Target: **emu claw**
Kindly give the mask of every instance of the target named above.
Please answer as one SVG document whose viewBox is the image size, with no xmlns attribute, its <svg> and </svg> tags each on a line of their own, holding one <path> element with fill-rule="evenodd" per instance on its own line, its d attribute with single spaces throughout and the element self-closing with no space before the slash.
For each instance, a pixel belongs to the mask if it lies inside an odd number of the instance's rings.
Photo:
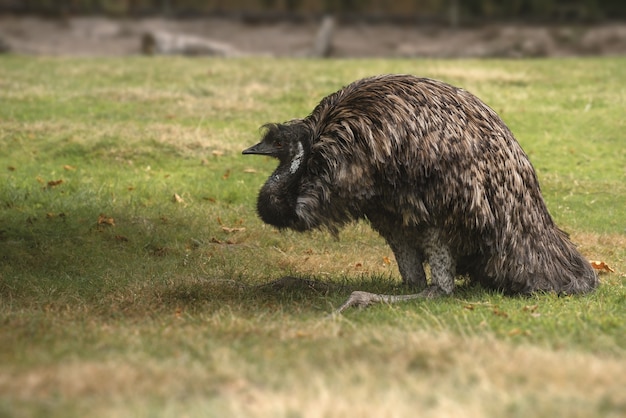
<svg viewBox="0 0 626 418">
<path fill-rule="evenodd" d="M 353 291 L 349 297 L 335 312 L 337 314 L 341 313 L 345 310 L 351 307 L 355 307 L 364 308 L 373 304 L 378 303 L 384 301 L 383 297 L 386 295 L 382 295 L 361 291 Z"/>
</svg>

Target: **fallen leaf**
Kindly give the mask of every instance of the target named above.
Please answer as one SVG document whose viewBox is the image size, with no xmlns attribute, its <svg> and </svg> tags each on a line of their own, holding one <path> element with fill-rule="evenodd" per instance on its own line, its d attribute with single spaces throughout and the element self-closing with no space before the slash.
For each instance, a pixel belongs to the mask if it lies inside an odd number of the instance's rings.
<svg viewBox="0 0 626 418">
<path fill-rule="evenodd" d="M 241 232 L 246 230 L 246 228 L 244 227 L 237 227 L 229 228 L 231 227 L 222 226 L 222 230 L 227 233 Z"/>
<path fill-rule="evenodd" d="M 252 168 L 247 168 L 243 170 L 244 173 L 248 173 L 252 174 L 253 173 L 257 173 L 257 170 Z"/>
<path fill-rule="evenodd" d="M 63 169 L 67 171 L 72 171 L 76 170 L 76 167 L 74 167 L 70 165 L 65 165 L 64 164 Z"/>
<path fill-rule="evenodd" d="M 165 247 L 157 247 L 152 250 L 152 255 L 159 257 L 163 257 L 169 254 L 171 251 L 169 248 Z"/>
<path fill-rule="evenodd" d="M 230 169 L 229 169 L 223 174 L 222 178 L 223 180 L 227 180 L 230 176 Z"/>
<path fill-rule="evenodd" d="M 61 179 L 57 180 L 55 180 L 49 181 L 47 182 L 47 186 L 48 188 L 52 188 L 57 186 L 63 183 L 64 181 Z"/>
<path fill-rule="evenodd" d="M 213 156 L 218 157 L 223 156 L 224 154 L 224 152 L 220 150 L 213 150 L 212 153 Z"/>
<path fill-rule="evenodd" d="M 391 264 L 391 261 L 389 257 L 385 256 L 383 258 L 383 262 L 386 266 L 387 265 Z"/>
<path fill-rule="evenodd" d="M 175 192 L 172 198 L 172 202 L 177 203 L 184 203 L 184 199 L 179 195 L 176 193 Z"/>
<path fill-rule="evenodd" d="M 514 336 L 521 335 L 530 336 L 531 334 L 531 332 L 527 330 L 523 330 L 518 328 L 514 328 L 508 332 L 508 336 Z"/>
<path fill-rule="evenodd" d="M 126 237 L 121 235 L 115 235 L 115 239 L 121 242 L 127 242 L 130 240 Z"/>
<path fill-rule="evenodd" d="M 594 269 L 599 271 L 602 272 L 614 272 L 614 270 L 610 267 L 603 261 L 590 261 L 590 263 Z"/>
<path fill-rule="evenodd" d="M 496 307 L 493 310 L 493 314 L 497 316 L 503 317 L 504 318 L 508 318 L 509 314 L 505 312 Z"/>
<path fill-rule="evenodd" d="M 223 245 L 233 245 L 234 243 L 234 242 L 230 240 L 222 241 L 214 237 L 212 237 L 210 241 L 211 243 Z"/>
<path fill-rule="evenodd" d="M 108 216 L 103 214 L 100 214 L 97 221 L 98 225 L 102 225 L 115 226 L 115 223 L 114 218 Z"/>
<path fill-rule="evenodd" d="M 524 306 L 523 311 L 531 312 L 535 312 L 537 310 L 538 306 L 538 304 L 534 304 L 536 305 L 528 305 Z"/>
</svg>

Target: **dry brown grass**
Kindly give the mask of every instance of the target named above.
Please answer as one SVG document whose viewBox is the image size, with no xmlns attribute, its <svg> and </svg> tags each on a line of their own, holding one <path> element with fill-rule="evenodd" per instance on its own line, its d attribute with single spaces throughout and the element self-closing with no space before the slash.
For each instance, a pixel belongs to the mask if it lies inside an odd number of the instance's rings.
<svg viewBox="0 0 626 418">
<path fill-rule="evenodd" d="M 511 344 L 491 338 L 436 333 L 413 330 L 350 330 L 354 327 L 346 320 L 300 323 L 292 321 L 283 328 L 275 343 L 283 345 L 305 340 L 317 342 L 322 353 L 312 356 L 306 348 L 293 364 L 283 364 L 269 346 L 258 352 L 261 357 L 251 361 L 224 347 L 204 352 L 202 358 L 193 359 L 184 354 L 166 359 L 151 359 L 141 352 L 100 361 L 72 359 L 53 365 L 21 371 L 17 368 L 6 370 L 0 376 L 0 391 L 18 402 L 49 402 L 55 399 L 90 406 L 90 416 L 114 416 L 127 413 L 129 404 L 144 416 L 162 403 L 175 411 L 191 411 L 191 415 L 217 415 L 274 417 L 279 416 L 326 417 L 362 416 L 450 416 L 469 417 L 529 415 L 536 416 L 592 416 L 605 410 L 616 414 L 626 411 L 626 364 L 621 359 L 572 351 Z M 259 376 L 257 361 L 274 373 Z M 342 347 L 332 343 L 326 348 L 325 341 L 343 339 Z M 312 361 L 311 356 L 327 363 L 322 366 Z M 200 343 L 198 338 L 189 337 L 193 346 Z M 368 356 L 359 355 L 363 351 L 370 352 Z"/>
</svg>

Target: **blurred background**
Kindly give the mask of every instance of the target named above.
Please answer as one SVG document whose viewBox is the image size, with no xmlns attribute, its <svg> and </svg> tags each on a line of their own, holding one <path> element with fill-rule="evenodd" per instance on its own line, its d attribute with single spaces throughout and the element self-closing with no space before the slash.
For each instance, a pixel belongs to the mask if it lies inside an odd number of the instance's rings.
<svg viewBox="0 0 626 418">
<path fill-rule="evenodd" d="M 388 57 L 530 57 L 586 55 L 626 55 L 626 1 L 622 0 L 364 0 L 30 0 L 0 0 L 0 51 L 22 54 L 80 55 L 176 54 L 233 56 L 248 55 L 346 57 L 383 56 Z"/>
</svg>

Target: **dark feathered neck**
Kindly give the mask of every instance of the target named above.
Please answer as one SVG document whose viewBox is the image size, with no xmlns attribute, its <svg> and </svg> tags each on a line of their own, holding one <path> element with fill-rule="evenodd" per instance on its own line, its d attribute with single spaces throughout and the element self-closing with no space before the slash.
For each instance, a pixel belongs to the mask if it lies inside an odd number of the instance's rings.
<svg viewBox="0 0 626 418">
<path fill-rule="evenodd" d="M 257 208 L 259 215 L 263 221 L 279 228 L 293 227 L 298 219 L 296 212 L 297 199 L 300 191 L 300 181 L 306 165 L 305 161 L 308 156 L 306 145 L 299 141 L 297 147 L 295 155 L 289 160 L 282 162 L 272 174 L 260 191 L 257 203 Z"/>
</svg>

